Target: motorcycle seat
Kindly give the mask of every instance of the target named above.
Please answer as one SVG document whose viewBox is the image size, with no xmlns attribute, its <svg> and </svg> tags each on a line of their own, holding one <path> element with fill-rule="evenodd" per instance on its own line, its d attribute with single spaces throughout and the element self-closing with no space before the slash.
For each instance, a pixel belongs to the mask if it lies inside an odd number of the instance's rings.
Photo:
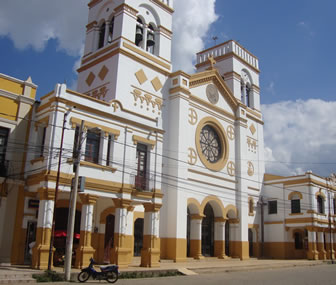
<svg viewBox="0 0 336 285">
<path fill-rule="evenodd" d="M 101 271 L 106 271 L 113 270 L 115 267 L 115 265 L 109 265 L 105 266 L 102 266 L 100 267 Z"/>
</svg>

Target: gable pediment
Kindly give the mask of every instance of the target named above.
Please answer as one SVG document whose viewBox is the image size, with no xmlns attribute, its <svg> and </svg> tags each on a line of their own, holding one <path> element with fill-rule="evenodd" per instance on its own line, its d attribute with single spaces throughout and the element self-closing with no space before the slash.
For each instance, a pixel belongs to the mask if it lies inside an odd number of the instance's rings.
<svg viewBox="0 0 336 285">
<path fill-rule="evenodd" d="M 235 113 L 239 105 L 239 104 L 237 100 L 234 96 L 229 88 L 226 84 L 222 77 L 221 77 L 216 69 L 211 69 L 213 70 L 208 70 L 203 72 L 197 73 L 192 75 L 189 82 L 189 86 L 191 91 L 195 88 L 202 86 L 207 85 L 212 83 L 213 84 L 217 87 L 219 92 L 223 98 L 231 108 L 233 112 L 234 113 Z"/>
</svg>

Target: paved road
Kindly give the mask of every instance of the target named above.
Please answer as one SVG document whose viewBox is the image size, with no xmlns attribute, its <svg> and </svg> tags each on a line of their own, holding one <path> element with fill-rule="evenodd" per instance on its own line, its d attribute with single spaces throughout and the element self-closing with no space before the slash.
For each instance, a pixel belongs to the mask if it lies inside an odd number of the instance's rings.
<svg viewBox="0 0 336 285">
<path fill-rule="evenodd" d="M 177 285 L 181 284 L 186 285 L 248 285 L 293 285 L 336 285 L 336 265 L 322 265 L 320 266 L 299 267 L 282 269 L 262 270 L 245 272 L 220 273 L 203 274 L 192 276 L 173 277 L 144 279 L 120 280 L 115 284 L 122 285 Z"/>
</svg>

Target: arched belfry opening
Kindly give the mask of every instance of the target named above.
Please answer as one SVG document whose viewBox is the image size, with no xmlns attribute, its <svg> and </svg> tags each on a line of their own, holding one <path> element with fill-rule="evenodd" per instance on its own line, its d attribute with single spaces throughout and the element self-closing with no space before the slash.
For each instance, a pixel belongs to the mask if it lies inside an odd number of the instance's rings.
<svg viewBox="0 0 336 285">
<path fill-rule="evenodd" d="M 105 39 L 106 23 L 104 23 L 106 22 L 102 23 L 99 29 L 99 33 L 98 48 L 99 49 L 103 47 L 104 47 Z"/>
<path fill-rule="evenodd" d="M 147 34 L 147 40 L 146 44 L 147 48 L 146 48 L 148 52 L 152 53 L 153 55 L 155 52 L 155 29 L 152 23 L 148 25 Z"/>
</svg>

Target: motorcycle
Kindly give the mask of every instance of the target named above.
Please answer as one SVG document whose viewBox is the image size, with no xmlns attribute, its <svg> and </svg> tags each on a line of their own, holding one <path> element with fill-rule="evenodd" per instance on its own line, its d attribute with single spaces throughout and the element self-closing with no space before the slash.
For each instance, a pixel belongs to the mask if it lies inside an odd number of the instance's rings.
<svg viewBox="0 0 336 285">
<path fill-rule="evenodd" d="M 114 283 L 118 280 L 119 274 L 120 274 L 118 268 L 120 268 L 116 265 L 114 265 L 100 266 L 100 272 L 95 270 L 93 266 L 96 262 L 91 257 L 89 266 L 83 269 L 82 269 L 77 278 L 79 282 L 85 282 L 91 277 L 95 280 L 105 280 L 110 283 Z"/>
</svg>

